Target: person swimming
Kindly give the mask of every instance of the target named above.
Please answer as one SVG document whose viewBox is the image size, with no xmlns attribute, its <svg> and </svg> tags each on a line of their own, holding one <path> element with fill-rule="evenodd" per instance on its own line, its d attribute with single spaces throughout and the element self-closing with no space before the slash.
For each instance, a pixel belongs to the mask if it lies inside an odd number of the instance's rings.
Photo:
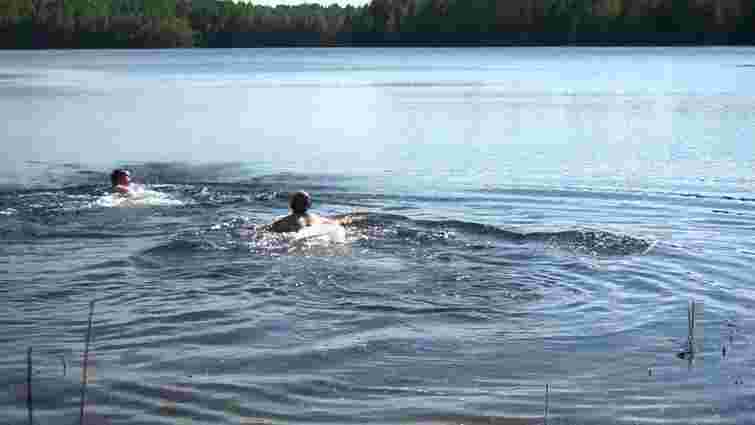
<svg viewBox="0 0 755 425">
<path fill-rule="evenodd" d="M 290 193 L 289 200 L 290 214 L 273 222 L 266 227 L 272 232 L 281 233 L 296 232 L 305 227 L 322 224 L 335 224 L 342 225 L 351 224 L 353 220 L 350 216 L 344 216 L 332 218 L 323 217 L 307 211 L 312 207 L 312 198 L 307 192 L 301 191 Z"/>
<path fill-rule="evenodd" d="M 111 190 L 113 194 L 131 197 L 136 196 L 143 196 L 145 189 L 144 185 L 136 183 L 132 181 L 130 171 L 123 169 L 115 169 L 111 174 Z"/>
<path fill-rule="evenodd" d="M 131 183 L 131 176 L 129 170 L 119 169 L 115 169 L 111 174 L 111 190 L 114 194 L 129 195 L 133 193 L 130 187 Z"/>
</svg>

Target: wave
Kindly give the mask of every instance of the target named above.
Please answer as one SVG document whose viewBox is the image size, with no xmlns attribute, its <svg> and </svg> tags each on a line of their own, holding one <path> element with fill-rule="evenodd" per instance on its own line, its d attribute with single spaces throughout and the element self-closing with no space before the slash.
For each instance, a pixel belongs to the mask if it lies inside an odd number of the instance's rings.
<svg viewBox="0 0 755 425">
<path fill-rule="evenodd" d="M 521 245 L 538 245 L 551 249 L 562 250 L 578 254 L 604 257 L 642 255 L 650 252 L 657 242 L 653 239 L 599 229 L 584 228 L 562 229 L 550 231 L 532 231 L 510 230 L 486 224 L 456 220 L 422 220 L 394 214 L 374 213 L 359 213 L 360 219 L 348 226 L 342 242 L 349 246 L 366 241 L 379 249 L 397 245 L 398 251 L 410 245 L 430 247 L 437 244 L 452 246 L 457 252 L 478 251 L 499 243 Z M 232 250 L 240 249 L 261 254 L 289 254 L 302 248 L 313 248 L 312 244 L 302 245 L 301 240 L 284 234 L 261 233 L 243 221 L 234 220 L 222 225 L 215 225 L 205 231 L 179 236 L 170 242 L 143 252 L 147 255 L 177 255 L 190 252 Z M 317 253 L 325 255 L 331 254 L 330 250 Z M 329 244 L 328 247 L 345 244 Z"/>
<path fill-rule="evenodd" d="M 207 240 L 193 240 L 177 238 L 168 242 L 142 251 L 138 256 L 155 257 L 162 257 L 169 256 L 173 257 L 182 255 L 183 254 L 192 254 L 194 253 L 221 250 L 221 247 L 215 243 Z"/>
<path fill-rule="evenodd" d="M 559 247 L 593 255 L 605 255 L 614 256 L 644 254 L 649 252 L 655 246 L 655 241 L 600 230 L 581 229 L 555 232 L 536 232 L 523 235 L 523 240 L 543 242 Z"/>
<path fill-rule="evenodd" d="M 0 72 L 0 81 L 5 81 L 21 79 L 22 78 L 27 77 L 31 74 L 12 73 L 6 72 Z"/>
<path fill-rule="evenodd" d="M 110 168 L 93 169 L 84 164 L 37 161 L 26 161 L 20 169 L 0 176 L 0 195 L 31 195 L 43 192 L 56 192 L 62 195 L 71 194 L 92 195 L 96 193 L 109 192 L 111 168 L 125 168 L 131 170 L 134 181 L 155 190 L 179 195 L 178 199 L 192 199 L 201 204 L 223 204 L 260 201 L 276 201 L 285 200 L 289 191 L 300 190 L 323 194 L 330 192 L 343 192 L 343 184 L 354 177 L 323 174 L 305 174 L 286 172 L 260 174 L 253 163 L 237 162 L 202 164 L 182 162 L 152 162 L 119 164 Z M 115 206 L 119 203 L 105 197 L 94 200 L 100 206 Z M 153 197 L 147 203 L 164 204 Z"/>
<path fill-rule="evenodd" d="M 449 415 L 439 416 L 427 416 L 411 417 L 409 420 L 405 419 L 401 423 L 414 423 L 418 425 L 440 425 L 454 423 L 473 425 L 539 425 L 544 423 L 542 419 L 538 418 L 516 417 L 488 416 L 476 416 L 468 415 L 464 416 L 458 415 Z"/>
<path fill-rule="evenodd" d="M 6 242 L 15 241 L 19 242 L 31 240 L 62 239 L 70 240 L 75 239 L 79 240 L 83 239 L 88 240 L 111 240 L 128 238 L 134 236 L 113 232 L 97 232 L 75 231 L 51 231 L 41 226 L 37 226 L 26 223 L 17 223 L 13 225 L 3 225 L 0 229 L 0 234 Z"/>
<path fill-rule="evenodd" d="M 550 197 L 586 198 L 601 199 L 610 199 L 621 200 L 644 199 L 650 196 L 685 198 L 706 199 L 728 201 L 751 202 L 755 202 L 755 198 L 741 195 L 723 194 L 710 194 L 690 192 L 643 191 L 645 190 L 630 191 L 628 190 L 611 190 L 603 188 L 595 189 L 586 188 L 574 189 L 552 189 L 539 187 L 527 188 L 509 188 L 487 187 L 473 191 L 477 193 L 488 194 L 486 193 L 494 194 L 517 195 L 523 196 L 532 195 Z"/>
<path fill-rule="evenodd" d="M 416 209 L 427 203 L 454 203 L 479 200 L 479 194 L 492 192 L 533 196 L 583 197 L 588 196 L 629 198 L 652 195 L 626 192 L 608 193 L 536 189 L 490 189 L 446 196 L 427 196 L 404 194 L 355 193 L 342 187 L 350 177 L 327 175 L 306 175 L 287 172 L 253 175 L 248 164 L 238 162 L 207 164 L 193 164 L 178 162 L 151 162 L 127 165 L 139 181 L 150 185 L 142 197 L 135 199 L 103 194 L 109 183 L 108 170 L 93 170 L 79 164 L 34 162 L 27 166 L 48 177 L 47 182 L 62 182 L 63 189 L 53 190 L 38 187 L 28 187 L 15 193 L 3 207 L 2 215 L 19 214 L 39 217 L 49 211 L 56 214 L 62 211 L 101 207 L 146 206 L 170 207 L 190 204 L 209 209 L 225 205 L 260 206 L 269 209 L 284 208 L 288 190 L 303 189 L 317 193 L 319 202 L 363 208 L 393 207 L 392 212 L 369 213 L 366 225 L 355 224 L 346 239 L 352 242 L 363 238 L 380 239 L 390 242 L 412 241 L 418 244 L 457 244 L 460 250 L 474 249 L 491 241 L 519 244 L 536 244 L 583 254 L 606 256 L 643 254 L 651 250 L 655 242 L 645 238 L 582 226 L 571 228 L 540 231 L 496 227 L 488 224 L 457 220 L 422 220 L 400 215 L 409 203 Z M 236 234 L 234 243 L 257 251 L 272 252 L 285 251 L 292 243 L 272 238 L 246 240 Z M 228 243 L 223 235 L 213 249 L 228 249 Z M 721 199 L 747 201 L 751 199 L 725 196 Z M 676 193 L 676 196 L 707 196 Z M 241 225 L 231 222 L 232 230 Z"/>
<path fill-rule="evenodd" d="M 260 173 L 254 162 L 197 163 L 152 161 L 148 162 L 119 164 L 118 167 L 131 169 L 136 181 L 156 188 L 165 185 L 175 186 L 175 191 L 201 202 L 222 203 L 261 201 L 277 201 L 285 199 L 289 191 L 302 189 L 319 194 L 321 200 L 329 200 L 329 193 L 338 193 L 337 203 L 342 205 L 350 200 L 363 203 L 370 201 L 381 204 L 388 200 L 399 200 L 403 203 L 415 201 L 424 202 L 458 202 L 468 200 L 479 200 L 479 195 L 496 194 L 535 197 L 557 197 L 632 200 L 654 197 L 690 198 L 755 203 L 755 199 L 748 192 L 726 193 L 697 193 L 654 191 L 613 190 L 606 188 L 563 189 L 542 187 L 485 187 L 447 196 L 424 196 L 416 194 L 395 194 L 353 193 L 353 183 L 356 178 L 358 183 L 367 177 L 321 174 L 305 174 L 289 172 Z M 93 168 L 89 165 L 66 162 L 26 161 L 21 169 L 0 176 L 0 193 L 27 193 L 42 190 L 64 190 L 68 193 L 88 194 L 109 189 L 109 168 Z"/>
<path fill-rule="evenodd" d="M 583 228 L 548 231 L 525 232 L 509 230 L 486 224 L 456 220 L 411 220 L 410 218 L 393 215 L 369 214 L 368 223 L 385 226 L 402 220 L 418 228 L 404 227 L 393 233 L 405 237 L 411 237 L 419 241 L 440 240 L 446 240 L 453 237 L 476 236 L 488 237 L 497 240 L 519 244 L 541 243 L 548 246 L 591 255 L 612 256 L 645 254 L 652 249 L 656 241 L 639 237 L 597 229 Z"/>
<path fill-rule="evenodd" d="M 731 201 L 750 202 L 755 202 L 755 198 L 746 197 L 742 196 L 722 195 L 707 195 L 696 193 L 669 193 L 669 195 L 673 195 L 681 197 L 689 198 L 704 199 L 711 199 Z"/>
<path fill-rule="evenodd" d="M 131 170 L 135 180 L 141 183 L 158 184 L 181 184 L 203 182 L 220 182 L 239 181 L 249 175 L 243 163 L 192 164 L 180 162 L 153 162 L 126 164 L 114 164 L 110 167 L 97 168 L 84 164 L 65 162 L 41 161 L 26 161 L 19 168 L 7 171 L 0 178 L 0 188 L 3 192 L 65 189 L 69 190 L 78 187 L 110 187 L 110 173 L 113 168 L 125 168 Z"/>
</svg>

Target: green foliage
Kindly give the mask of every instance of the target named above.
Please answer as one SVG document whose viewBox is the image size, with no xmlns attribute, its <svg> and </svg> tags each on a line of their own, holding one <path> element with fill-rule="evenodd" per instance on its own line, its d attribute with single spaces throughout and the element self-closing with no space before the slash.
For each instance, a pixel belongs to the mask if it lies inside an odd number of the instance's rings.
<svg viewBox="0 0 755 425">
<path fill-rule="evenodd" d="M 71 17 L 100 17 L 109 16 L 111 13 L 112 0 L 65 0 L 63 3 L 64 7 L 63 9 L 66 16 Z"/>
<path fill-rule="evenodd" d="M 6 17 L 13 20 L 21 18 L 30 17 L 33 11 L 33 5 L 32 0 L 0 0 L 0 17 Z"/>
<path fill-rule="evenodd" d="M 115 16 L 137 16 L 143 14 L 142 4 L 142 0 L 111 0 L 111 13 Z"/>
<path fill-rule="evenodd" d="M 158 29 L 155 33 L 159 35 L 159 43 L 155 43 L 160 47 L 191 47 L 193 41 L 192 30 L 188 20 L 173 16 L 158 20 Z"/>
<path fill-rule="evenodd" d="M 227 0 L 217 2 L 218 9 L 218 13 L 220 16 L 233 17 L 250 17 L 254 15 L 254 7 L 251 3 L 241 2 L 236 2 Z"/>
<path fill-rule="evenodd" d="M 144 11 L 144 15 L 148 17 L 165 18 L 170 18 L 175 17 L 176 11 L 176 0 L 141 0 L 142 4 L 142 10 Z"/>
<path fill-rule="evenodd" d="M 143 47 L 256 45 L 259 40 L 294 45 L 302 40 L 307 43 L 370 43 L 416 41 L 420 43 L 461 41 L 472 43 L 495 38 L 527 40 L 533 33 L 550 42 L 560 43 L 611 40 L 623 40 L 618 35 L 624 34 L 644 40 L 649 36 L 672 39 L 679 34 L 738 34 L 736 40 L 755 41 L 755 3 L 742 1 L 739 15 L 721 14 L 716 1 L 660 0 L 372 0 L 369 5 L 358 7 L 305 3 L 297 5 L 262 6 L 245 1 L 221 0 L 0 0 L 0 47 Z"/>
<path fill-rule="evenodd" d="M 749 6 L 744 8 L 742 16 L 738 18 L 737 29 L 742 32 L 755 30 L 755 2 L 751 2 Z"/>
</svg>

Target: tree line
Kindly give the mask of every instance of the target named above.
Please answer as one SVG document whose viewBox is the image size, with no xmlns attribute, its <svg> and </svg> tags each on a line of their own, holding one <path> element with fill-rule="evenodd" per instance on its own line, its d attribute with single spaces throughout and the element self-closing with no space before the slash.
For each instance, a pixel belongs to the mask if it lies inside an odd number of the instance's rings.
<svg viewBox="0 0 755 425">
<path fill-rule="evenodd" d="M 321 45 L 485 45 L 520 44 L 755 44 L 755 0 L 374 0 L 362 7 L 309 4 L 269 7 L 241 1 L 221 0 L 0 0 L 0 48 L 127 48 L 204 47 L 306 46 Z"/>
</svg>

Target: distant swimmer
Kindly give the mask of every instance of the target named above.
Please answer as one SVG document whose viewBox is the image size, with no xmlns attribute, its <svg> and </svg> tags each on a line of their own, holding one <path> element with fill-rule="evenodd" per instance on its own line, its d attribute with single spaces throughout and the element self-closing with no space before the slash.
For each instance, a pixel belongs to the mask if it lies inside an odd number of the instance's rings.
<svg viewBox="0 0 755 425">
<path fill-rule="evenodd" d="M 111 190 L 113 194 L 118 194 L 128 196 L 134 195 L 138 191 L 143 191 L 143 186 L 132 183 L 131 174 L 128 170 L 122 169 L 115 169 L 111 174 Z"/>
<path fill-rule="evenodd" d="M 333 224 L 344 225 L 351 224 L 353 220 L 351 216 L 343 216 L 331 218 L 322 217 L 308 211 L 312 205 L 312 198 L 307 192 L 299 191 L 289 195 L 289 206 L 291 210 L 290 214 L 275 221 L 266 227 L 273 232 L 280 233 L 296 232 L 306 227 L 323 224 Z"/>
</svg>

